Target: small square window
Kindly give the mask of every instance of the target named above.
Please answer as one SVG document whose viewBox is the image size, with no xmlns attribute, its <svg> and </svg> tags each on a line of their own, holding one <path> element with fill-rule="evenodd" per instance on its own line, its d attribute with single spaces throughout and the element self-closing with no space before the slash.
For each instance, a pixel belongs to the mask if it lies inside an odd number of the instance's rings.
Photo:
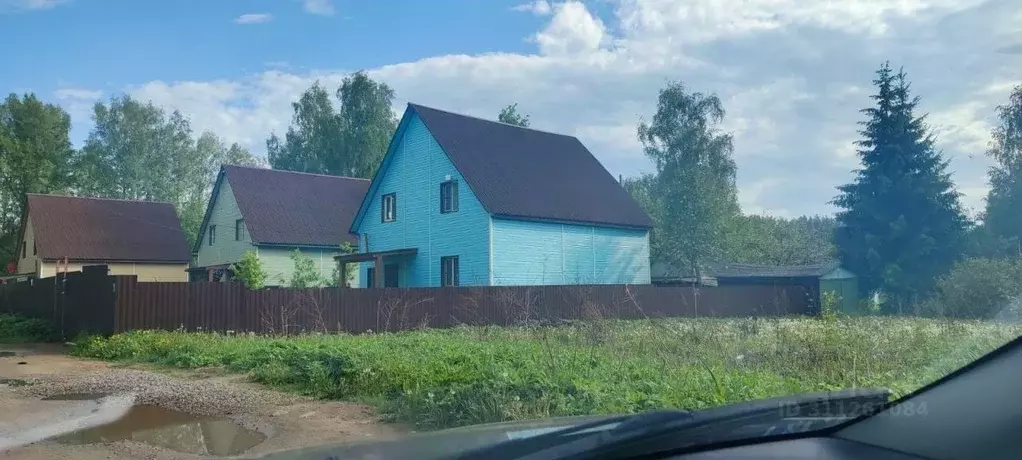
<svg viewBox="0 0 1022 460">
<path fill-rule="evenodd" d="M 458 211 L 458 182 L 451 180 L 441 183 L 440 190 L 441 213 L 452 213 Z"/>
<path fill-rule="evenodd" d="M 391 222 L 396 220 L 396 193 L 390 193 L 382 196 L 381 201 L 381 222 Z"/>
<path fill-rule="evenodd" d="M 446 287 L 459 286 L 459 256 L 443 256 L 441 259 L 441 286 Z"/>
<path fill-rule="evenodd" d="M 244 219 L 237 219 L 235 223 L 235 241 L 242 241 L 246 239 L 245 232 Z"/>
<path fill-rule="evenodd" d="M 211 246 L 215 244 L 216 238 L 216 225 L 210 225 L 208 231 L 208 245 Z"/>
</svg>

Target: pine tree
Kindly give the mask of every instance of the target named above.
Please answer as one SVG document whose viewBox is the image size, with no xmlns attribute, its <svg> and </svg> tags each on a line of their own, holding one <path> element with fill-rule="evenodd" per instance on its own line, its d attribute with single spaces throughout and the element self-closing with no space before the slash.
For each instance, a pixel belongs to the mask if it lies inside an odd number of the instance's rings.
<svg viewBox="0 0 1022 460">
<path fill-rule="evenodd" d="M 938 276 L 946 272 L 961 253 L 970 224 L 959 203 L 959 195 L 947 171 L 948 163 L 934 147 L 934 138 L 928 131 L 924 116 L 913 115 L 920 98 L 911 96 L 904 70 L 895 73 L 886 62 L 877 72 L 875 102 L 875 106 L 861 110 L 869 118 L 861 123 L 863 140 L 857 141 L 862 166 L 853 182 L 839 187 L 840 194 L 833 202 L 842 209 L 837 215 L 839 227 L 836 236 L 837 253 L 844 266 L 860 276 L 860 288 L 867 292 L 881 290 L 893 301 L 886 304 L 888 311 L 900 310 L 929 292 Z"/>
</svg>

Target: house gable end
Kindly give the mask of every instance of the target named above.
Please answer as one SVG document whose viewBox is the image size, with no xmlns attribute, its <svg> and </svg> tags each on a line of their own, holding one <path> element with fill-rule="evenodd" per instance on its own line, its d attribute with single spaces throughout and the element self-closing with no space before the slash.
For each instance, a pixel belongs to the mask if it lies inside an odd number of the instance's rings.
<svg viewBox="0 0 1022 460">
<path fill-rule="evenodd" d="M 204 215 L 204 216 L 194 243 L 192 249 L 192 253 L 197 253 L 201 248 L 203 237 L 206 233 L 206 229 L 208 225 L 214 206 L 218 199 L 220 194 L 221 185 L 226 178 L 226 171 L 222 166 L 216 178 Z"/>
<path fill-rule="evenodd" d="M 230 183 L 229 179 L 225 173 L 221 173 L 214 187 L 203 223 L 196 237 L 194 249 L 196 267 L 207 267 L 239 262 L 245 251 L 254 248 L 253 243 L 254 238 L 250 237 L 248 226 Z M 209 238 L 209 228 L 216 224 L 215 240 L 211 246 Z M 236 234 L 236 224 L 240 219 L 242 223 L 241 232 Z"/>
<path fill-rule="evenodd" d="M 374 183 L 363 201 L 356 231 L 361 239 L 360 252 L 390 251 L 415 248 L 418 252 L 412 257 L 396 257 L 383 261 L 396 271 L 399 286 L 440 286 L 442 258 L 458 257 L 459 285 L 489 285 L 489 214 L 454 164 L 420 117 L 413 112 L 406 112 L 386 159 L 374 178 Z M 441 200 L 445 184 L 453 183 L 457 190 L 454 210 L 444 211 Z M 394 196 L 395 218 L 384 221 L 382 214 L 383 196 Z M 371 262 L 361 268 L 363 278 Z"/>
</svg>

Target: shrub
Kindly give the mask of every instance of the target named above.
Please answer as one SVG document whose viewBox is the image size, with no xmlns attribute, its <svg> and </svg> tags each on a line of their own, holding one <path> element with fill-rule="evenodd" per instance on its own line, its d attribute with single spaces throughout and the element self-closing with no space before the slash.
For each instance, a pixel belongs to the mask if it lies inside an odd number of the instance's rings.
<svg viewBox="0 0 1022 460">
<path fill-rule="evenodd" d="M 53 335 L 50 325 L 45 321 L 39 319 L 29 318 L 18 315 L 12 315 L 0 314 L 0 343 L 22 343 L 48 341 L 52 339 Z"/>
<path fill-rule="evenodd" d="M 958 318 L 983 319 L 1004 318 L 1018 314 L 1019 296 L 1022 292 L 1022 263 L 1016 259 L 969 258 L 956 263 L 950 272 L 938 280 L 934 295 L 923 304 L 922 311 L 928 315 Z"/>
<path fill-rule="evenodd" d="M 288 281 L 288 287 L 296 289 L 302 289 L 312 287 L 317 287 L 321 281 L 319 273 L 312 258 L 302 253 L 299 249 L 295 249 L 291 256 L 290 256 L 294 264 L 294 269 L 291 277 Z"/>
<path fill-rule="evenodd" d="M 231 265 L 230 269 L 236 279 L 240 280 L 247 288 L 254 290 L 263 288 L 268 275 L 262 266 L 261 261 L 254 251 L 249 250 L 244 253 L 240 262 Z"/>
</svg>

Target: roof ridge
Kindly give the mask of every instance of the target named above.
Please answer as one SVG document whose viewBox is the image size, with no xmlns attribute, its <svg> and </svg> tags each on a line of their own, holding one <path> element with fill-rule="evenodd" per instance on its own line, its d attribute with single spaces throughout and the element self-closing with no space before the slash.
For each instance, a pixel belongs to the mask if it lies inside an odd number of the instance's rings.
<svg viewBox="0 0 1022 460">
<path fill-rule="evenodd" d="M 364 181 L 369 181 L 370 179 L 347 176 L 339 176 L 326 174 L 312 173 L 297 171 L 281 170 L 283 169 L 266 168 L 251 166 L 232 164 L 224 164 L 221 166 L 229 166 L 239 168 L 250 169 L 273 172 L 295 174 L 317 176 L 334 178 L 339 179 L 346 179 Z"/>
<path fill-rule="evenodd" d="M 34 193 L 30 192 L 25 194 L 28 196 L 37 196 L 65 198 L 104 201 L 112 201 L 129 202 L 153 204 L 160 204 L 173 205 L 173 203 L 166 201 L 134 200 L 134 199 L 110 198 L 68 195 L 64 195 L 51 193 Z"/>
<path fill-rule="evenodd" d="M 408 102 L 408 105 L 413 107 L 420 107 L 435 111 L 477 120 L 506 126 L 529 131 L 565 137 L 578 140 L 577 136 L 560 133 L 507 123 L 502 122 L 498 120 L 492 120 L 480 117 L 436 108 L 416 103 Z"/>
</svg>

